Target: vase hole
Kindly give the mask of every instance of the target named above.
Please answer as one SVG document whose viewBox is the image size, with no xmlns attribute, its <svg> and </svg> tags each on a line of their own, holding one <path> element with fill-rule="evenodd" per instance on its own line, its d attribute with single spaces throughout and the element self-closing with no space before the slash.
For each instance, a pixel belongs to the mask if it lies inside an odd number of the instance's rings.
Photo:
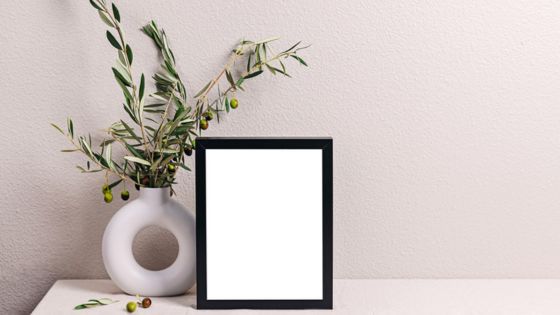
<svg viewBox="0 0 560 315">
<path fill-rule="evenodd" d="M 179 246 L 176 237 L 168 230 L 158 226 L 152 225 L 141 230 L 135 237 L 132 248 L 134 257 L 139 264 L 146 269 L 154 271 L 162 270 L 173 264 L 178 255 Z"/>
</svg>

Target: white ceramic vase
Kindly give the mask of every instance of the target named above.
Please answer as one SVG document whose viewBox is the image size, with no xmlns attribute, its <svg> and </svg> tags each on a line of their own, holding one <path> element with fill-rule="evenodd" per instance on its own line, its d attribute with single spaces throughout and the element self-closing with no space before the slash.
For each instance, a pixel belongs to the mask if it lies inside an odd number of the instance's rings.
<svg viewBox="0 0 560 315">
<path fill-rule="evenodd" d="M 112 218 L 107 226 L 103 236 L 102 249 L 103 260 L 107 272 L 115 284 L 123 291 L 132 295 L 139 294 L 143 296 L 170 296 L 183 294 L 195 284 L 195 216 L 179 203 L 170 197 L 170 188 L 142 188 L 138 199 L 131 201 L 119 210 Z M 168 230 L 176 237 L 179 246 L 178 255 L 174 263 L 166 269 L 155 271 L 146 269 L 139 265 L 133 255 L 132 247 L 135 236 L 144 228 L 151 225 L 155 225 Z"/>
</svg>

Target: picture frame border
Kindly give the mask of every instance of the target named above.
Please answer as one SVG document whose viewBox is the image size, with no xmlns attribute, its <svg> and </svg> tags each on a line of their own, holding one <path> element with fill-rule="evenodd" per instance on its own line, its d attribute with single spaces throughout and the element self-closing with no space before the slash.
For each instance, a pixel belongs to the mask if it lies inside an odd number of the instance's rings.
<svg viewBox="0 0 560 315">
<path fill-rule="evenodd" d="M 229 137 L 198 137 L 196 141 L 195 153 L 196 187 L 196 236 L 197 290 L 197 309 L 332 309 L 333 299 L 333 154 L 333 138 L 251 138 Z M 323 274 L 322 278 L 323 290 L 322 299 L 314 300 L 287 300 L 283 299 L 265 300 L 207 300 L 207 271 L 206 222 L 206 149 L 322 149 L 322 234 Z"/>
</svg>

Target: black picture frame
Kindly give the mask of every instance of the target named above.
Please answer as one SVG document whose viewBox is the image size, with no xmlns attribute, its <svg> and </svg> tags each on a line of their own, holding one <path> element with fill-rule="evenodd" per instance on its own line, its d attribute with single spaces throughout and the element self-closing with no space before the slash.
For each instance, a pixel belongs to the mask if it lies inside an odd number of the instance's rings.
<svg viewBox="0 0 560 315">
<path fill-rule="evenodd" d="M 332 138 L 234 138 L 212 137 L 199 137 L 196 141 L 196 239 L 197 283 L 197 309 L 332 309 L 333 303 L 333 142 Z M 208 300 L 207 295 L 207 273 L 206 186 L 206 151 L 209 149 L 318 149 L 322 150 L 322 256 L 322 286 L 323 290 L 322 299 L 318 300 L 284 300 L 280 299 L 268 300 Z"/>
</svg>

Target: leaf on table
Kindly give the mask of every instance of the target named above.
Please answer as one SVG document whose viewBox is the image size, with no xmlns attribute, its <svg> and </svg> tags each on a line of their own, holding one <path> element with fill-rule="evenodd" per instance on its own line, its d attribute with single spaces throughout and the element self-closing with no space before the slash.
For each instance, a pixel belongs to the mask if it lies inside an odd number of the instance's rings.
<svg viewBox="0 0 560 315">
<path fill-rule="evenodd" d="M 119 302 L 118 300 L 114 300 L 107 298 L 101 298 L 99 299 L 91 299 L 86 303 L 80 304 L 74 307 L 75 310 L 78 310 L 90 308 L 107 305 Z"/>
<path fill-rule="evenodd" d="M 106 305 L 112 304 L 118 302 L 117 300 L 113 300 L 108 298 L 101 298 L 99 299 L 92 299 L 88 300 L 93 302 L 96 301 L 101 304 Z"/>
</svg>

